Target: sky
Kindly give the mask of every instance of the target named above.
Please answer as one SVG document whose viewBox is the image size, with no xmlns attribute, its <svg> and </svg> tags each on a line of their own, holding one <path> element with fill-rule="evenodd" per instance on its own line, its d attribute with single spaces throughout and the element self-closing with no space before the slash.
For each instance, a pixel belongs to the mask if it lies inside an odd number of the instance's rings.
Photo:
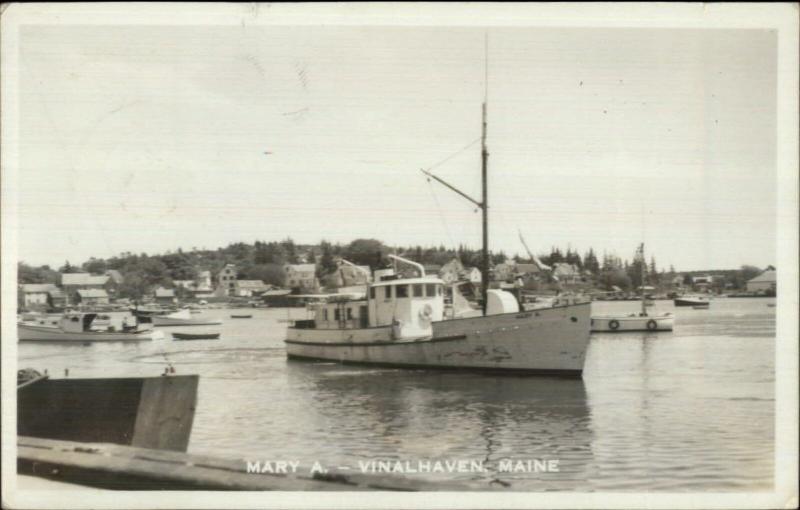
<svg viewBox="0 0 800 510">
<path fill-rule="evenodd" d="M 776 263 L 776 32 L 767 30 L 617 28 L 270 26 L 23 26 L 20 31 L 19 92 L 18 257 L 27 263 L 57 266 L 128 252 L 152 254 L 290 237 L 298 243 L 376 238 L 393 245 L 480 246 L 480 214 L 472 204 L 420 174 L 423 167 L 479 199 L 481 104 L 488 93 L 490 249 L 524 254 L 518 230 L 535 253 L 548 252 L 551 246 L 631 257 L 641 241 L 660 267 L 682 270 L 725 269 Z"/>
</svg>

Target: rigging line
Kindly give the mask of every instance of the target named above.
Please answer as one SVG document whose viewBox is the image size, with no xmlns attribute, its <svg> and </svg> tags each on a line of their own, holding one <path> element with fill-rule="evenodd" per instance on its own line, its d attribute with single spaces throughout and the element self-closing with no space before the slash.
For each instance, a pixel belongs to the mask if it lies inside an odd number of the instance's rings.
<svg viewBox="0 0 800 510">
<path fill-rule="evenodd" d="M 427 178 L 429 189 L 436 205 L 438 213 L 444 229 L 452 246 L 455 246 L 451 233 L 449 229 L 439 201 L 432 184 Z"/>
<path fill-rule="evenodd" d="M 479 137 L 474 140 L 456 152 L 452 154 L 440 161 L 428 168 L 427 167 L 427 171 L 431 171 L 431 170 L 440 166 L 466 150 L 474 145 L 482 139 Z"/>
</svg>

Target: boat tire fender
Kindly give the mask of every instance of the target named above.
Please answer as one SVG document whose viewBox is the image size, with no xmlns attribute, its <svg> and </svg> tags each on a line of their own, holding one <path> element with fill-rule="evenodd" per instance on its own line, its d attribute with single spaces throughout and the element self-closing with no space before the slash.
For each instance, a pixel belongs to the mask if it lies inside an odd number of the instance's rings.
<svg viewBox="0 0 800 510">
<path fill-rule="evenodd" d="M 613 319 L 609 321 L 608 325 L 609 329 L 613 330 L 617 330 L 618 329 L 620 325 L 618 321 L 615 319 Z"/>
<path fill-rule="evenodd" d="M 647 329 L 651 331 L 656 330 L 658 326 L 656 321 L 652 319 L 650 319 L 647 323 L 646 325 Z"/>
<path fill-rule="evenodd" d="M 420 318 L 425 321 L 430 321 L 432 318 L 433 313 L 433 309 L 431 305 L 430 304 L 426 304 L 420 309 L 419 314 Z"/>
</svg>

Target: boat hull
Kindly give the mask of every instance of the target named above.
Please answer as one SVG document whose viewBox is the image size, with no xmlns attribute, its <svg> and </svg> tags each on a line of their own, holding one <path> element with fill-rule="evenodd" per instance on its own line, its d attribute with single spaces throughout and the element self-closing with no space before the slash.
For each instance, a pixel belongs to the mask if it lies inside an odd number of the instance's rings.
<svg viewBox="0 0 800 510">
<path fill-rule="evenodd" d="M 401 367 L 488 371 L 502 373 L 520 373 L 579 377 L 582 373 L 590 332 L 590 303 L 584 303 L 546 309 L 433 322 L 433 337 L 393 341 L 391 327 L 352 329 L 333 329 L 291 328 L 287 330 L 286 349 L 289 358 L 324 360 L 346 363 Z"/>
<path fill-rule="evenodd" d="M 638 331 L 672 331 L 674 323 L 674 316 L 652 316 L 642 317 L 636 316 L 632 317 L 628 316 L 598 316 L 591 318 L 591 328 L 592 332 L 615 332 Z"/>
<path fill-rule="evenodd" d="M 127 341 L 148 341 L 153 339 L 152 335 L 152 331 L 122 332 L 66 332 L 57 327 L 36 326 L 20 324 L 18 326 L 18 337 L 19 341 L 53 341 L 76 342 L 104 342 Z"/>
<path fill-rule="evenodd" d="M 154 327 L 185 326 L 195 326 L 218 325 L 222 323 L 220 320 L 205 319 L 199 318 L 190 318 L 186 319 L 165 317 L 163 316 L 153 316 L 151 319 Z"/>
<path fill-rule="evenodd" d="M 711 303 L 707 299 L 687 298 L 674 298 L 674 306 L 678 307 L 701 306 L 707 306 Z"/>
<path fill-rule="evenodd" d="M 198 375 L 138 378 L 44 379 L 19 387 L 17 391 L 17 431 L 18 435 L 62 440 L 124 444 L 146 448 L 186 451 L 189 442 L 197 399 Z"/>
<path fill-rule="evenodd" d="M 196 340 L 212 340 L 219 339 L 221 333 L 199 334 L 192 334 L 176 333 L 172 333 L 171 337 L 175 340 L 183 341 Z"/>
</svg>

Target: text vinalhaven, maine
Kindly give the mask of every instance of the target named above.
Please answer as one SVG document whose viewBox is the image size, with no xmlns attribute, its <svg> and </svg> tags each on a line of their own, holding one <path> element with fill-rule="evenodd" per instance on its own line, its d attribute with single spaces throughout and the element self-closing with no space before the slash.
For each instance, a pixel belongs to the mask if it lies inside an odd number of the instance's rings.
<svg viewBox="0 0 800 510">
<path fill-rule="evenodd" d="M 356 469 L 346 466 L 336 466 L 330 468 L 341 472 L 356 471 L 363 473 L 384 474 L 467 473 L 486 472 L 521 473 L 559 472 L 559 459 L 506 459 L 486 464 L 483 460 L 454 459 L 450 460 L 419 460 L 379 460 L 359 461 Z M 280 460 L 278 461 L 247 461 L 247 473 L 266 474 L 272 474 L 279 473 L 284 474 L 305 472 L 298 460 Z M 318 462 L 314 462 L 307 470 L 311 474 L 316 472 L 327 473 L 329 469 Z"/>
</svg>

